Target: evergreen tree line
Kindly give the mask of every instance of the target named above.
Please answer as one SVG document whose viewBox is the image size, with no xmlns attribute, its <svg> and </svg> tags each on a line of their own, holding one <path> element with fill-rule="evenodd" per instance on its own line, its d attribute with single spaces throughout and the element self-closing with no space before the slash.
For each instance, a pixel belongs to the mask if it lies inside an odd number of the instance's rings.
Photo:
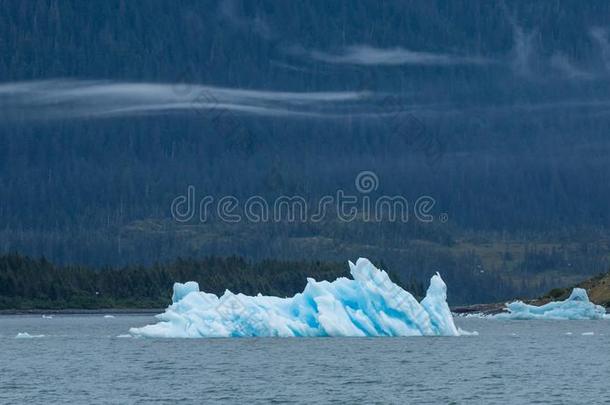
<svg viewBox="0 0 610 405">
<path fill-rule="evenodd" d="M 11 254 L 0 256 L 0 309 L 53 309 L 72 308 L 85 309 L 108 308 L 161 308 L 171 303 L 172 287 L 174 282 L 197 281 L 203 291 L 220 295 L 227 289 L 235 293 L 273 295 L 283 297 L 302 292 L 309 277 L 318 281 L 325 280 L 332 281 L 339 277 L 350 277 L 347 265 L 333 262 L 264 260 L 259 262 L 251 262 L 239 257 L 208 257 L 200 260 L 180 259 L 168 264 L 157 264 L 149 267 L 137 266 L 98 269 L 82 266 L 56 266 L 44 258 L 34 259 L 11 252 Z M 401 283 L 396 275 L 390 273 L 391 278 L 420 298 L 424 290 L 420 284 L 412 283 L 407 286 Z"/>
</svg>

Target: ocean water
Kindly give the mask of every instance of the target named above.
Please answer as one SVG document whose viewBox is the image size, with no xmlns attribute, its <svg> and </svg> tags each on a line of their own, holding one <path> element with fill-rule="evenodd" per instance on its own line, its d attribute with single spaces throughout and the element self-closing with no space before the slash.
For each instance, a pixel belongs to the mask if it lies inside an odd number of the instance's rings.
<svg viewBox="0 0 610 405">
<path fill-rule="evenodd" d="M 462 329 L 479 331 L 479 336 L 394 338 L 253 338 L 231 339 L 139 339 L 124 337 L 130 327 L 154 322 L 153 317 L 120 315 L 110 318 L 99 315 L 74 316 L 58 314 L 49 320 L 38 316 L 0 316 L 0 403 L 122 403 L 288 403 L 550 403 L 610 403 L 610 321 L 506 321 L 464 318 L 455 319 Z M 32 338 L 15 338 L 18 333 L 45 336 Z"/>
</svg>

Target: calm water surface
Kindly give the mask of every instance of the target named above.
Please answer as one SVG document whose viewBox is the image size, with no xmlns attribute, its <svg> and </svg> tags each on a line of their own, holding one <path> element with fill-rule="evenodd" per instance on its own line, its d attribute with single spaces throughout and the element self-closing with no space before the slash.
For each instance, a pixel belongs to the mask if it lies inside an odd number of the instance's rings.
<svg viewBox="0 0 610 405">
<path fill-rule="evenodd" d="M 610 403 L 610 321 L 504 321 L 473 319 L 456 319 L 461 328 L 479 331 L 479 336 L 452 338 L 377 338 L 175 339 L 158 340 L 117 337 L 126 334 L 129 328 L 154 322 L 153 317 L 118 315 L 114 318 L 105 318 L 101 315 L 73 316 L 65 315 L 47 319 L 37 316 L 0 316 L 0 403 L 189 403 L 499 403 Z M 15 339 L 19 332 L 45 336 L 37 338 Z"/>
</svg>

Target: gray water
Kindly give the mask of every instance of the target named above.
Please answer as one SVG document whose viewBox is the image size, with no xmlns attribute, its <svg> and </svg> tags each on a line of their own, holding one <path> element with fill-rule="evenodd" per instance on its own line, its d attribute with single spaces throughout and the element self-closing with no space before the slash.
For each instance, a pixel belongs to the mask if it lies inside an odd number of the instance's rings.
<svg viewBox="0 0 610 405">
<path fill-rule="evenodd" d="M 0 316 L 0 403 L 203 403 L 546 403 L 610 403 L 610 321 L 505 321 L 474 319 L 455 319 L 461 328 L 479 331 L 479 336 L 451 338 L 310 338 L 172 339 L 160 340 L 117 337 L 126 334 L 129 328 L 154 322 L 153 317 L 118 315 L 110 320 L 101 315 L 73 316 L 65 315 L 47 319 L 37 316 Z M 15 339 L 19 332 L 45 336 L 39 338 Z"/>
</svg>

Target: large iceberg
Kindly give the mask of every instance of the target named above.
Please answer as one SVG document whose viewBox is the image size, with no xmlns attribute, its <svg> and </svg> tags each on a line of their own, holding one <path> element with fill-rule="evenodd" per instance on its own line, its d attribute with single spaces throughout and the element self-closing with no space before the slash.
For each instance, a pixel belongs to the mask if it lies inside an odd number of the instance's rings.
<svg viewBox="0 0 610 405">
<path fill-rule="evenodd" d="M 496 318 L 505 319 L 516 319 L 520 320 L 537 319 L 571 320 L 594 319 L 604 319 L 606 312 L 604 307 L 590 302 L 586 290 L 579 288 L 574 288 L 570 296 L 566 300 L 551 302 L 541 306 L 528 305 L 519 300 L 506 305 L 506 312 L 495 315 Z"/>
<path fill-rule="evenodd" d="M 376 268 L 368 259 L 359 258 L 355 264 L 349 262 L 352 279 L 340 278 L 332 282 L 309 279 L 303 292 L 287 299 L 271 296 L 234 294 L 227 290 L 221 297 L 200 291 L 197 282 L 174 283 L 172 302 L 165 312 L 156 316 L 161 322 L 138 328 L 130 328 L 132 336 L 184 338 L 214 337 L 266 336 L 457 336 L 461 332 L 456 327 L 446 300 L 446 286 L 438 273 L 432 277 L 426 296 L 420 303 L 410 294 L 392 282 L 385 271 Z"/>
</svg>

